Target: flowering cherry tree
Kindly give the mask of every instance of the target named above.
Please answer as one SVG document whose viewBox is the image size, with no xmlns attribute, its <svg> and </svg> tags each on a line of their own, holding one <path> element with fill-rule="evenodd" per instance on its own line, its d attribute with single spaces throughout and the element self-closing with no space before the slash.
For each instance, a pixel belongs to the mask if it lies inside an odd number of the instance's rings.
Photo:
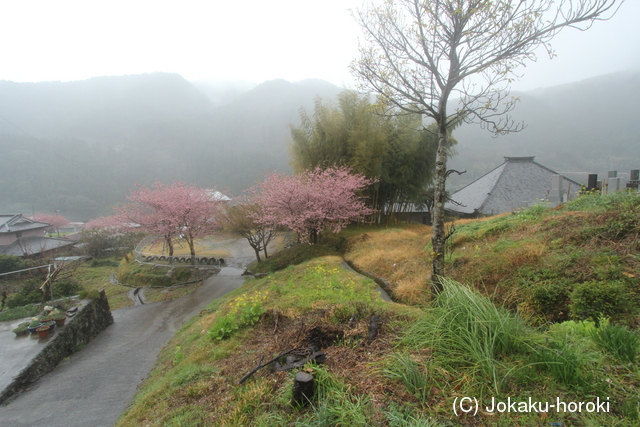
<svg viewBox="0 0 640 427">
<path fill-rule="evenodd" d="M 151 189 L 140 186 L 126 198 L 130 201 L 116 208 L 117 217 L 121 218 L 140 225 L 144 231 L 160 236 L 164 239 L 169 250 L 169 255 L 173 257 L 173 238 L 182 237 L 189 245 L 192 263 L 195 259 L 195 239 L 209 234 L 218 228 L 217 214 L 222 201 L 212 192 L 179 182 L 168 185 L 157 182 Z"/>
<path fill-rule="evenodd" d="M 114 235 L 128 232 L 139 228 L 139 226 L 118 215 L 111 215 L 109 216 L 100 217 L 87 222 L 84 226 L 84 230 L 104 230 Z"/>
<path fill-rule="evenodd" d="M 47 228 L 46 232 L 50 233 L 57 232 L 59 238 L 59 228 L 69 224 L 69 222 L 64 216 L 55 214 L 48 214 L 36 213 L 31 219 L 36 221 L 43 222 L 51 224 L 51 226 Z"/>
<path fill-rule="evenodd" d="M 358 193 L 374 181 L 356 173 L 345 167 L 336 167 L 323 170 L 318 168 L 293 176 L 287 176 L 280 174 L 269 174 L 264 181 L 250 191 L 255 201 L 261 208 L 261 214 L 255 220 L 267 226 L 278 225 L 285 226 L 298 233 L 302 242 L 315 244 L 321 231 L 328 230 L 337 233 L 351 221 L 359 219 L 375 211 L 367 207 Z"/>
</svg>

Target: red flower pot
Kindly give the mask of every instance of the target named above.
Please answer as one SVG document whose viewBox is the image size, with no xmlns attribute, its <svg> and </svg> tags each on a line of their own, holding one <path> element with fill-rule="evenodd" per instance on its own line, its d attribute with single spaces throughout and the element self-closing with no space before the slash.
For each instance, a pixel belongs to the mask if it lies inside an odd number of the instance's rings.
<svg viewBox="0 0 640 427">
<path fill-rule="evenodd" d="M 36 329 L 36 333 L 38 334 L 39 338 L 46 338 L 48 335 L 50 330 L 50 326 L 48 325 L 43 325 L 45 326 L 41 326 Z"/>
</svg>

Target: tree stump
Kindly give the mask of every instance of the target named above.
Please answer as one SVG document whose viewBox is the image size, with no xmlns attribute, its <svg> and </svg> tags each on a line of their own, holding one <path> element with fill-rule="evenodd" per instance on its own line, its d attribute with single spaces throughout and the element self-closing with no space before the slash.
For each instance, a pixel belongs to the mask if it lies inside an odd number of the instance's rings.
<svg viewBox="0 0 640 427">
<path fill-rule="evenodd" d="M 370 317 L 370 322 L 368 330 L 368 342 L 370 343 L 375 339 L 378 334 L 379 329 L 381 325 L 381 320 L 379 315 L 375 314 Z"/>
<path fill-rule="evenodd" d="M 293 385 L 292 404 L 294 405 L 303 406 L 307 405 L 313 397 L 314 393 L 314 380 L 313 375 L 305 371 L 301 371 L 296 374 L 295 379 Z"/>
</svg>

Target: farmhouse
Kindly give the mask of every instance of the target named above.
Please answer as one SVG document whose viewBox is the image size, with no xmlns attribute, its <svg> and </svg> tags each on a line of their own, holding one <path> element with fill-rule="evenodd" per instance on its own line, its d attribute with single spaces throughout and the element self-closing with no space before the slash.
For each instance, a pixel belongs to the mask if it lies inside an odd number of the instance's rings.
<svg viewBox="0 0 640 427">
<path fill-rule="evenodd" d="M 529 157 L 504 157 L 504 162 L 493 170 L 450 195 L 449 201 L 445 205 L 445 210 L 452 215 L 466 217 L 485 215 L 495 215 L 531 206 L 537 203 L 546 202 L 557 204 L 575 198 L 581 188 L 581 184 L 556 173 L 552 170 L 534 161 L 534 156 Z"/>
<path fill-rule="evenodd" d="M 0 255 L 12 255 L 30 258 L 49 255 L 66 248 L 70 248 L 75 242 L 65 239 L 45 237 L 45 230 L 52 224 L 33 220 L 25 217 L 21 214 L 0 214 Z"/>
</svg>

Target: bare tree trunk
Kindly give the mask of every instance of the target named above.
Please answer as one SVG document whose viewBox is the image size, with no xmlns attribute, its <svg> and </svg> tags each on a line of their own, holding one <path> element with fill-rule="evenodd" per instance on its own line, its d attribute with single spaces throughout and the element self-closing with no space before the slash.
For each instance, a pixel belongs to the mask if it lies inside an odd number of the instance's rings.
<svg viewBox="0 0 640 427">
<path fill-rule="evenodd" d="M 261 262 L 260 253 L 260 248 L 257 246 L 253 246 L 256 255 L 257 261 L 257 262 Z"/>
<path fill-rule="evenodd" d="M 167 244 L 169 252 L 169 256 L 170 264 L 173 264 L 173 260 L 174 250 L 171 237 L 167 238 L 165 240 Z"/>
<path fill-rule="evenodd" d="M 445 191 L 447 151 L 447 133 L 446 124 L 439 124 L 439 143 L 436 158 L 436 179 L 434 193 L 434 200 L 432 224 L 432 244 L 433 250 L 432 275 L 431 280 L 433 292 L 437 295 L 442 291 L 442 285 L 440 280 L 444 275 L 444 250 L 445 240 L 444 217 Z"/>
</svg>

